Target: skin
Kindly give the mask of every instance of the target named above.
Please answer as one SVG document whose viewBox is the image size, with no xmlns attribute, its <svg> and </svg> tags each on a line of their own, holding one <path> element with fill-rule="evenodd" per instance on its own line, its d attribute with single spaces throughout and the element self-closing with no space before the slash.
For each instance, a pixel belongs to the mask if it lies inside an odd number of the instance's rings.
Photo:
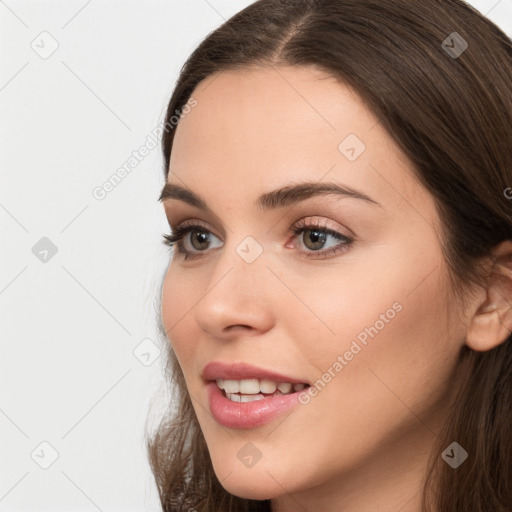
<svg viewBox="0 0 512 512">
<path fill-rule="evenodd" d="M 273 511 L 419 512 L 419 494 L 428 457 L 457 386 L 456 374 L 459 352 L 465 342 L 471 316 L 487 297 L 485 291 L 474 294 L 467 311 L 460 310 L 450 285 L 440 243 L 440 223 L 433 197 L 416 179 L 410 162 L 352 89 L 313 67 L 282 67 L 223 72 L 205 79 L 192 93 L 198 104 L 180 122 L 175 136 L 168 181 L 189 188 L 206 201 L 214 216 L 176 199 L 164 200 L 165 213 L 173 229 L 186 220 L 200 221 L 212 234 L 210 246 L 192 246 L 190 233 L 183 243 L 200 257 L 186 260 L 176 249 L 167 271 L 162 292 L 162 318 L 180 365 L 219 480 L 231 494 L 250 499 L 273 499 Z M 265 425 L 250 429 L 227 429 L 217 423 L 211 415 L 200 371 L 211 360 L 244 361 L 313 383 L 346 352 L 364 329 L 374 325 L 397 302 L 403 307 L 346 365 L 307 405 L 300 405 Z M 313 197 L 292 206 L 262 212 L 253 203 L 264 192 L 302 181 L 334 182 L 360 190 L 382 206 L 354 198 L 329 195 Z M 309 231 L 295 236 L 289 229 L 301 219 L 314 220 L 355 240 L 352 246 L 328 257 L 315 257 Z M 356 134 L 367 148 L 355 161 L 349 161 L 337 147 L 350 134 Z M 239 256 L 235 248 L 248 236 L 252 236 L 264 251 L 251 265 Z M 247 469 L 236 454 L 250 440 L 263 455 L 255 465 Z M 488 349 L 481 336 L 490 326 L 482 320 L 472 334 Z M 324 247 L 334 247 L 340 241 L 328 236 Z"/>
</svg>

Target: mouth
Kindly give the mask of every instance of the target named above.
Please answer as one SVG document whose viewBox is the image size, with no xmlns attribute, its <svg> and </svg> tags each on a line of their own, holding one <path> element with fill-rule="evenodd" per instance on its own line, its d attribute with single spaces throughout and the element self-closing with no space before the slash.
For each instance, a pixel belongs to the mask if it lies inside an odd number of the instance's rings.
<svg viewBox="0 0 512 512">
<path fill-rule="evenodd" d="M 259 427 L 270 422 L 287 411 L 297 406 L 301 402 L 300 395 L 306 392 L 310 384 L 302 383 L 293 383 L 254 379 L 231 380 L 217 379 L 207 382 L 206 389 L 210 412 L 217 423 L 225 427 L 237 429 L 249 429 Z"/>
<path fill-rule="evenodd" d="M 252 402 L 274 397 L 287 395 L 302 391 L 310 385 L 306 383 L 302 383 L 280 382 L 267 379 L 258 379 L 254 378 L 237 380 L 233 379 L 220 379 L 215 379 L 218 389 L 222 392 L 223 396 L 233 402 Z"/>
<path fill-rule="evenodd" d="M 232 362 L 212 361 L 203 368 L 201 375 L 206 385 L 206 392 L 210 411 L 213 417 L 221 426 L 232 428 L 251 428 L 258 427 L 273 420 L 280 415 L 301 403 L 300 395 L 310 387 L 310 383 L 300 378 L 283 374 L 267 368 L 259 367 L 240 361 Z"/>
</svg>

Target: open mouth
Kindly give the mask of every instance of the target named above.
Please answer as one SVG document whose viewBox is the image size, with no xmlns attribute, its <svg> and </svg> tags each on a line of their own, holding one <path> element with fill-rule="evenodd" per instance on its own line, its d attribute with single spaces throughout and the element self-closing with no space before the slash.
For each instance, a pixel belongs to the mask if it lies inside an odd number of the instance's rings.
<svg viewBox="0 0 512 512">
<path fill-rule="evenodd" d="M 310 385 L 306 383 L 299 383 L 279 382 L 263 379 L 244 379 L 240 380 L 222 379 L 216 379 L 217 386 L 223 393 L 225 397 L 234 402 L 251 402 L 273 397 L 291 394 L 301 391 Z"/>
</svg>

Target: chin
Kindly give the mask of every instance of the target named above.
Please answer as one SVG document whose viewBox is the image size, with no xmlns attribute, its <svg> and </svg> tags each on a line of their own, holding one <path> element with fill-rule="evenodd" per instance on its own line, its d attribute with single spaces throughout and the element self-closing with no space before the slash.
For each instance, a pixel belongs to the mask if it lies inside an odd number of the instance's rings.
<svg viewBox="0 0 512 512">
<path fill-rule="evenodd" d="M 213 467 L 215 474 L 226 491 L 240 498 L 255 500 L 266 500 L 276 498 L 285 492 L 283 487 L 289 491 L 289 486 L 284 477 L 279 476 L 279 471 L 273 466 L 264 465 L 261 460 L 252 467 L 245 467 L 239 460 L 235 458 L 236 463 L 228 464 L 226 460 L 226 455 L 221 454 L 218 462 L 213 461 Z"/>
<path fill-rule="evenodd" d="M 254 476 L 250 473 L 245 472 L 235 476 L 234 473 L 221 482 L 221 484 L 227 492 L 240 498 L 254 500 L 264 500 L 273 499 L 283 493 L 282 487 L 268 475 Z"/>
</svg>

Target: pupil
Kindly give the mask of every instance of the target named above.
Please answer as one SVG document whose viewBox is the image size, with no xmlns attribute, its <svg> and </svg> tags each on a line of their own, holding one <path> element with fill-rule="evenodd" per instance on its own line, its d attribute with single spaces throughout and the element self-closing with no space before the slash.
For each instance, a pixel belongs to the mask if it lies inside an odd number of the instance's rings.
<svg viewBox="0 0 512 512">
<path fill-rule="evenodd" d="M 203 243 L 208 242 L 208 234 L 203 232 L 197 231 L 195 231 L 195 236 L 192 237 L 192 244 L 194 247 L 194 249 L 201 249 L 205 248 L 201 246 L 200 247 L 196 247 L 194 242 L 199 242 L 199 244 Z"/>
<path fill-rule="evenodd" d="M 325 240 L 326 234 L 319 231 L 313 230 L 309 230 L 310 236 L 305 238 L 307 239 L 306 240 L 305 244 L 308 248 L 313 249 L 319 249 L 325 242 Z M 307 243 L 306 242 L 310 239 L 313 243 L 313 247 L 312 247 Z M 307 233 L 308 231 L 304 232 Z"/>
</svg>

